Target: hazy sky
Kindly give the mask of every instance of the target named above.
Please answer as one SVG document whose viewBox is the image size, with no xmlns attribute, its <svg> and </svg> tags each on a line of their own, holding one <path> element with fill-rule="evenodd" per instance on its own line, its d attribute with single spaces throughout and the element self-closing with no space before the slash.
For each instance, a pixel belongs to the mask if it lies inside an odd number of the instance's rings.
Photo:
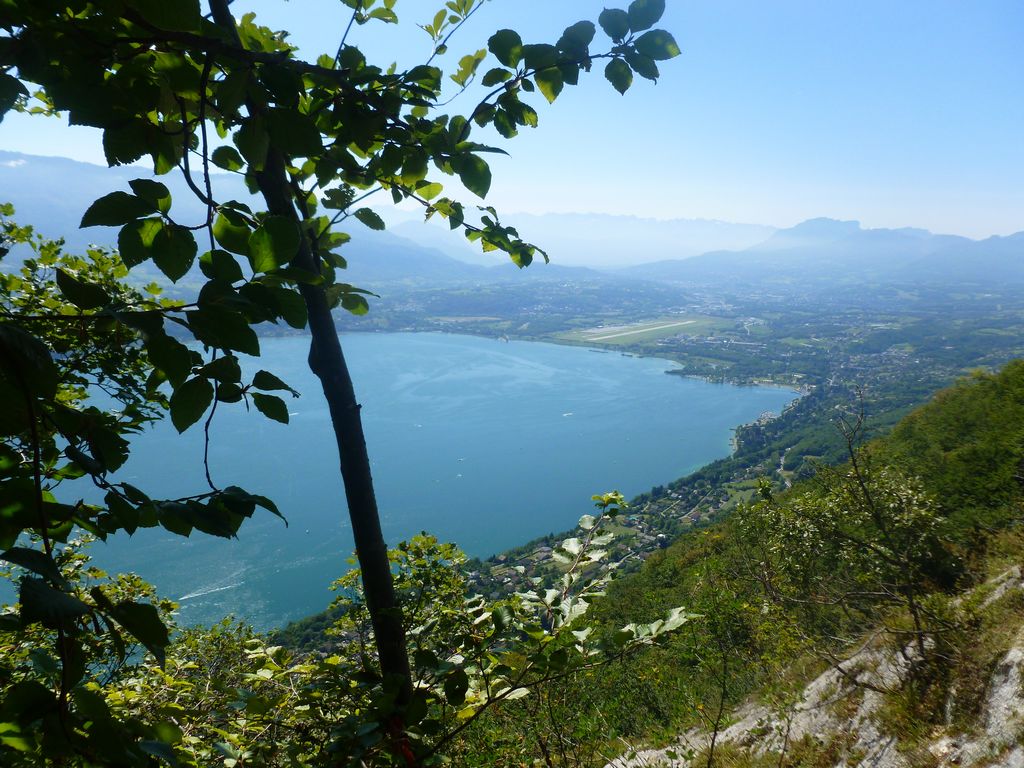
<svg viewBox="0 0 1024 768">
<path fill-rule="evenodd" d="M 566 90 L 553 107 L 538 104 L 541 125 L 506 145 L 513 157 L 492 160 L 496 180 L 487 202 L 509 211 L 571 211 L 621 213 L 662 218 L 701 217 L 787 226 L 815 215 L 858 219 L 868 226 L 915 226 L 978 237 L 1024 230 L 1024 8 L 1020 0 L 700 0 L 668 0 L 668 10 L 660 25 L 674 33 L 684 55 L 664 64 L 658 85 L 638 80 L 624 98 L 612 90 L 598 68 L 576 88 Z M 492 0 L 451 44 L 455 56 L 483 46 L 494 28 L 515 27 L 527 41 L 555 41 L 561 28 L 581 18 L 593 18 L 613 0 Z M 238 0 L 235 7 L 256 9 L 271 27 L 291 29 L 304 54 L 312 55 L 335 47 L 347 14 L 339 0 Z M 55 121 L 15 116 L 0 124 L 0 148 L 103 162 L 98 136 L 84 129 L 69 130 Z M 367 25 L 349 37 L 379 63 L 414 64 L 429 50 L 429 39 L 412 22 L 427 21 L 441 1 L 400 0 L 395 8 L 403 18 L 402 28 Z M 473 109 L 471 93 L 450 105 L 451 112 Z"/>
</svg>

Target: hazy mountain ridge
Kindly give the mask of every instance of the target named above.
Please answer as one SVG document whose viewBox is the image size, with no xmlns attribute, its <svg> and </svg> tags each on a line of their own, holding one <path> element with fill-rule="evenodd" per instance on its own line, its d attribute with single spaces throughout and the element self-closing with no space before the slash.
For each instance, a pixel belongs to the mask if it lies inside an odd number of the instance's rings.
<svg viewBox="0 0 1024 768">
<path fill-rule="evenodd" d="M 533 279 L 561 280 L 570 279 L 608 280 L 608 276 L 590 269 L 538 262 L 530 269 L 519 271 L 503 253 L 480 254 L 476 264 L 448 255 L 473 246 L 465 242 L 460 232 L 449 232 L 406 218 L 397 228 L 408 237 L 391 231 L 375 232 L 355 222 L 351 228 L 352 240 L 342 251 L 350 266 L 344 278 L 353 283 L 371 288 L 378 284 L 417 283 L 436 285 L 470 282 L 494 282 L 513 278 L 519 273 Z M 30 224 L 48 238 L 64 237 L 70 250 L 83 250 L 90 245 L 116 246 L 117 229 L 105 227 L 78 229 L 82 214 L 96 198 L 115 190 L 129 191 L 128 180 L 153 177 L 146 167 L 125 166 L 108 168 L 59 157 L 34 156 L 0 150 L 0 202 L 13 202 L 19 224 Z M 158 177 L 170 189 L 173 201 L 172 213 L 177 221 L 191 225 L 202 221 L 207 211 L 176 174 Z M 240 177 L 218 172 L 212 179 L 219 198 L 246 201 L 251 198 Z M 155 270 L 142 269 L 145 279 L 156 276 Z"/>
<path fill-rule="evenodd" d="M 505 218 L 528 240 L 542 245 L 553 261 L 520 271 L 501 253 L 484 254 L 442 223 L 424 223 L 419 212 L 388 210 L 389 231 L 375 232 L 354 223 L 350 230 L 354 240 L 342 250 L 350 266 L 345 278 L 365 287 L 392 284 L 440 286 L 462 283 L 492 283 L 510 279 L 610 281 L 632 279 L 689 283 L 849 283 L 1007 285 L 1024 284 L 1024 232 L 978 240 L 913 228 L 865 229 L 858 222 L 816 217 L 786 229 L 697 219 L 660 220 L 599 214 L 512 214 Z M 152 176 L 144 166 L 109 168 L 56 157 L 43 157 L 0 151 L 0 200 L 15 203 L 18 222 L 32 224 L 47 237 L 64 237 L 72 250 L 81 250 L 90 244 L 115 245 L 117 232 L 115 228 L 78 229 L 81 215 L 96 198 L 116 189 L 127 190 L 130 179 Z M 172 191 L 175 218 L 190 225 L 203 220 L 205 209 L 176 176 L 160 178 Z M 218 172 L 213 179 L 219 198 L 245 200 L 250 197 L 240 177 Z"/>
<path fill-rule="evenodd" d="M 522 237 L 543 247 L 551 257 L 551 264 L 543 265 L 538 257 L 535 268 L 521 272 L 533 279 L 609 279 L 595 269 L 648 259 L 692 256 L 717 248 L 743 248 L 763 240 L 776 231 L 772 227 L 705 220 L 662 220 L 598 214 L 508 214 L 502 222 L 516 226 Z M 467 242 L 460 231 L 451 231 L 444 221 L 424 222 L 421 211 L 380 210 L 389 226 L 386 233 L 373 232 L 356 223 L 351 229 L 354 241 L 344 249 L 354 281 L 405 281 L 427 278 L 441 282 L 506 279 L 518 271 L 503 253 L 481 253 L 479 245 Z M 82 214 L 96 198 L 116 189 L 128 190 L 128 180 L 152 175 L 145 166 L 108 168 L 59 157 L 34 156 L 0 150 L 0 201 L 14 202 L 19 222 L 32 224 L 48 237 L 64 237 L 71 249 L 81 249 L 92 243 L 111 245 L 116 242 L 116 229 L 77 229 Z M 174 202 L 173 214 L 184 223 L 193 224 L 201 221 L 206 211 L 180 179 L 170 174 L 159 179 L 170 188 Z M 219 197 L 246 201 L 250 196 L 240 177 L 219 172 L 212 178 Z"/>
<path fill-rule="evenodd" d="M 539 215 L 518 213 L 506 215 L 507 222 L 517 227 L 523 237 L 544 247 L 554 261 L 569 266 L 585 266 L 608 269 L 657 260 L 667 255 L 677 259 L 684 259 L 715 250 L 738 250 L 753 246 L 771 237 L 777 231 L 774 227 L 714 220 L 677 218 L 665 220 L 632 216 L 583 213 L 564 213 Z"/>
<path fill-rule="evenodd" d="M 740 251 L 715 251 L 684 260 L 667 260 L 621 270 L 623 274 L 639 278 L 677 282 L 718 282 L 724 280 L 740 280 L 746 282 L 810 281 L 861 282 L 912 282 L 989 284 L 1024 283 L 1024 233 L 976 241 L 960 236 L 936 234 L 920 229 L 864 229 L 859 222 L 817 218 L 775 233 L 764 242 Z"/>
</svg>

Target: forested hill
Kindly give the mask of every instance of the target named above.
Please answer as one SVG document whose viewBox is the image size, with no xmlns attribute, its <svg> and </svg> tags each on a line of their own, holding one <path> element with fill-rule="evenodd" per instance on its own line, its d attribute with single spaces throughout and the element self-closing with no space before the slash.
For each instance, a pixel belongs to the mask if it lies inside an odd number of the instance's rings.
<svg viewBox="0 0 1024 768">
<path fill-rule="evenodd" d="M 654 616 L 666 606 L 684 604 L 705 616 L 692 630 L 592 683 L 595 705 L 615 711 L 617 736 L 631 744 L 669 741 L 669 748 L 642 753 L 647 762 L 623 760 L 621 765 L 703 765 L 717 741 L 718 757 L 732 765 L 934 765 L 935 754 L 960 756 L 965 765 L 1004 765 L 1014 755 L 1022 698 L 1010 683 L 1024 672 L 1024 599 L 1021 465 L 1024 460 L 1024 361 L 1015 361 L 996 374 L 979 373 L 944 391 L 901 421 L 888 435 L 855 452 L 857 464 L 825 469 L 781 495 L 765 490 L 762 500 L 703 530 L 683 535 L 675 544 L 651 557 L 643 569 L 614 583 L 597 610 L 609 627 Z"/>
</svg>

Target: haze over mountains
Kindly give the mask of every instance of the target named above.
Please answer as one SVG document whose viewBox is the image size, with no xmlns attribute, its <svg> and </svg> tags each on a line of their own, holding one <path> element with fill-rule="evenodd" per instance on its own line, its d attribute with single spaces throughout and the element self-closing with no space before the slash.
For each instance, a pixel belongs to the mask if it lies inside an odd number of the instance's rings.
<svg viewBox="0 0 1024 768">
<path fill-rule="evenodd" d="M 775 233 L 763 242 L 741 251 L 713 251 L 685 260 L 668 260 L 641 265 L 623 271 L 630 276 L 652 280 L 691 283 L 713 283 L 728 279 L 755 283 L 829 280 L 844 283 L 854 282 L 993 285 L 1024 284 L 1024 232 L 977 241 L 958 236 L 938 235 L 919 229 L 863 229 L 859 222 L 817 218 Z"/>
<path fill-rule="evenodd" d="M 690 284 L 795 282 L 925 284 L 1024 285 L 1024 232 L 979 241 L 917 229 L 864 229 L 858 222 L 817 218 L 780 231 L 766 226 L 691 219 L 659 220 L 597 214 L 510 214 L 503 220 L 518 227 L 521 235 L 547 249 L 554 263 L 519 271 L 500 253 L 483 254 L 441 222 L 424 225 L 418 211 L 387 211 L 388 232 L 372 232 L 356 222 L 349 228 L 354 240 L 345 249 L 351 282 L 362 285 L 405 283 L 425 287 L 465 282 L 489 282 L 513 279 L 546 280 L 556 279 L 618 280 L 631 279 Z M 114 245 L 116 229 L 77 229 L 81 215 L 96 197 L 118 188 L 127 189 L 127 180 L 149 175 L 143 167 L 106 168 L 56 157 L 40 157 L 0 151 L 0 200 L 15 203 L 18 222 L 31 224 L 48 237 L 64 236 L 70 248 L 80 250 L 90 243 Z M 174 173 L 160 179 L 171 188 L 176 219 L 190 225 L 201 222 L 206 211 Z M 219 173 L 215 180 L 222 199 L 249 197 L 239 177 Z"/>
<path fill-rule="evenodd" d="M 580 266 L 598 269 L 614 269 L 666 258 L 683 259 L 714 250 L 740 250 L 762 242 L 776 231 L 775 227 L 701 219 L 675 219 L 663 220 L 630 216 L 585 213 L 547 214 L 504 213 L 502 222 L 516 227 L 522 237 L 543 247 L 554 262 L 564 266 Z M 444 250 L 456 258 L 474 263 L 482 263 L 479 248 L 458 237 L 450 236 L 447 225 L 423 227 L 420 213 L 392 215 L 391 232 Z"/>
</svg>

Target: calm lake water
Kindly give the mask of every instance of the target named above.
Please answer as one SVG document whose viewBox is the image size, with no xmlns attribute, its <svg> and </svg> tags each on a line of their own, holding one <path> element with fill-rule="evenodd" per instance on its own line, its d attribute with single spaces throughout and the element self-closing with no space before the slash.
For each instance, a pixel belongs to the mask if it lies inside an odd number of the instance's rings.
<svg viewBox="0 0 1024 768">
<path fill-rule="evenodd" d="M 791 390 L 768 387 L 736 387 L 665 375 L 672 362 L 542 343 L 490 340 L 456 334 L 348 334 L 343 340 L 359 393 L 386 538 L 393 543 L 423 530 L 459 544 L 468 554 L 486 556 L 536 537 L 572 527 L 580 515 L 590 511 L 590 495 L 617 488 L 629 497 L 676 478 L 729 453 L 731 429 L 767 411 L 778 412 L 796 396 Z M 102 567 L 136 571 L 181 604 L 182 622 L 209 622 L 232 613 L 265 628 L 320 611 L 330 599 L 328 584 L 347 569 L 352 543 L 327 410 L 317 383 L 306 367 L 307 341 L 301 338 L 261 339 L 263 354 L 259 367 L 273 371 L 303 394 L 289 403 L 292 424 L 284 426 L 237 405 L 219 408 L 212 431 L 211 461 L 213 478 L 220 485 L 236 484 L 276 500 L 289 524 L 259 509 L 233 542 L 198 534 L 186 539 L 153 529 L 95 544 L 93 555 Z M 157 497 L 203 491 L 202 431 L 197 424 L 181 439 L 167 423 L 136 439 L 131 460 L 120 476 Z"/>
</svg>

